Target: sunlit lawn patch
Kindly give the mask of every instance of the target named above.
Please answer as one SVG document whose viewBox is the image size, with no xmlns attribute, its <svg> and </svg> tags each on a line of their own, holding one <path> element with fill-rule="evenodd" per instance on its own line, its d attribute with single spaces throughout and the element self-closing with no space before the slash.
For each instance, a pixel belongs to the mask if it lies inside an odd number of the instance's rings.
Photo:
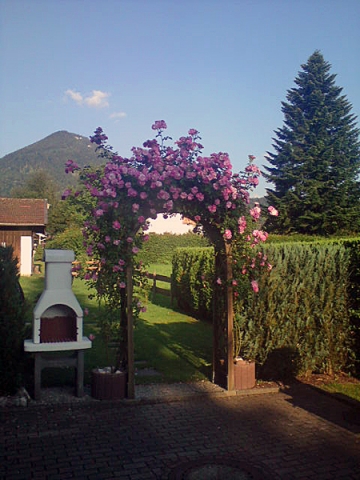
<svg viewBox="0 0 360 480">
<path fill-rule="evenodd" d="M 135 360 L 140 361 L 143 366 L 154 368 L 160 375 L 153 377 L 136 376 L 136 383 L 160 382 L 184 382 L 209 378 L 212 352 L 212 326 L 180 313 L 173 309 L 169 298 L 160 295 L 156 295 L 147 301 L 147 310 L 136 323 L 134 335 L 135 343 Z M 96 337 L 91 348 L 85 352 L 85 383 L 89 381 L 91 370 L 96 367 L 108 366 L 112 361 L 113 349 L 107 350 L 97 328 L 97 319 L 102 313 L 102 308 L 95 299 L 89 299 L 89 290 L 84 281 L 76 278 L 73 283 L 73 290 L 83 310 L 88 312 L 84 317 L 84 336 L 92 334 Z M 28 306 L 26 320 L 29 325 L 32 321 L 33 309 L 44 287 L 44 276 L 39 276 L 21 277 L 21 283 Z M 72 373 L 57 371 L 53 373 L 44 371 L 43 385 L 66 383 L 73 380 Z M 162 270 L 161 274 L 171 274 L 171 265 Z"/>
<path fill-rule="evenodd" d="M 360 383 L 338 383 L 334 382 L 329 384 L 321 385 L 320 388 L 330 393 L 340 395 L 360 402 Z"/>
</svg>

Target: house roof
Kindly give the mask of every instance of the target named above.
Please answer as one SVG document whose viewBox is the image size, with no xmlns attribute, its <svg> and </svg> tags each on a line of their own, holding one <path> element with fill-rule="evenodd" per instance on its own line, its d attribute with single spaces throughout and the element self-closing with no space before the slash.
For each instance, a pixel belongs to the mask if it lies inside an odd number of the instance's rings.
<svg viewBox="0 0 360 480">
<path fill-rule="evenodd" d="M 43 226 L 47 224 L 47 214 L 48 212 L 46 199 L 33 199 L 11 198 L 0 198 L 0 226 Z"/>
</svg>

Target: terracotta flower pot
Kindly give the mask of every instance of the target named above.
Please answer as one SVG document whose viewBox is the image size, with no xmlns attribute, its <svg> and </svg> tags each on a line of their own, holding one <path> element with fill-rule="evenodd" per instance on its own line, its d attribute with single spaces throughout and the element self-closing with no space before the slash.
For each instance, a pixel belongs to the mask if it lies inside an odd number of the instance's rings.
<svg viewBox="0 0 360 480">
<path fill-rule="evenodd" d="M 240 359 L 235 359 L 234 363 L 234 388 L 237 390 L 241 390 L 250 389 L 254 387 L 256 383 L 255 374 L 255 362 L 248 361 Z"/>
<path fill-rule="evenodd" d="M 127 377 L 125 372 L 119 372 L 115 373 L 105 372 L 97 370 L 93 370 L 92 373 L 92 389 L 91 387 L 92 397 L 101 400 L 117 400 L 122 399 L 126 397 L 126 381 Z"/>
</svg>

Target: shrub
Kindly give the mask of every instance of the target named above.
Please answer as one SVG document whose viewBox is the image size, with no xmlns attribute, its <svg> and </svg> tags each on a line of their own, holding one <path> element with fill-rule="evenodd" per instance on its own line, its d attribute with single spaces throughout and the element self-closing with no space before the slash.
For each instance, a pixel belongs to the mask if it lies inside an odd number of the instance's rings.
<svg viewBox="0 0 360 480">
<path fill-rule="evenodd" d="M 351 329 L 349 315 L 349 271 L 350 259 L 349 252 L 341 245 L 327 242 L 316 244 L 297 244 L 269 245 L 264 249 L 275 266 L 269 275 L 263 275 L 259 281 L 260 289 L 258 294 L 252 296 L 247 305 L 245 332 L 250 355 L 256 358 L 260 364 L 264 364 L 272 351 L 293 350 L 297 359 L 298 369 L 301 373 L 320 372 L 333 373 L 342 369 L 352 363 Z"/>
<path fill-rule="evenodd" d="M 242 308 L 235 308 L 235 329 L 241 342 L 242 357 L 256 359 L 268 376 L 279 373 L 279 364 L 287 365 L 281 368 L 283 377 L 295 373 L 325 372 L 330 373 L 338 372 L 346 368 L 351 369 L 355 360 L 354 352 L 359 352 L 359 343 L 360 294 L 359 241 L 334 241 L 322 240 L 311 243 L 276 243 L 266 245 L 263 249 L 273 265 L 272 272 L 264 272 L 258 277 L 259 293 L 254 293 L 248 288 L 243 291 L 241 302 L 234 302 Z M 179 249 L 173 258 L 173 295 L 177 298 L 179 306 L 199 318 L 212 318 L 212 308 L 214 260 L 213 249 Z"/>
<path fill-rule="evenodd" d="M 53 239 L 46 241 L 46 249 L 58 249 L 73 250 L 77 259 L 86 257 L 85 249 L 83 243 L 83 236 L 80 227 L 75 227 L 73 228 L 67 228 L 64 232 L 60 233 Z"/>
<path fill-rule="evenodd" d="M 211 246 L 207 248 L 178 248 L 173 256 L 172 269 L 172 283 L 171 285 L 173 298 L 175 298 L 179 307 L 189 313 L 201 319 L 212 321 L 212 316 L 213 282 L 215 269 L 214 260 L 214 250 Z"/>
<path fill-rule="evenodd" d="M 20 386 L 22 379 L 24 352 L 23 354 L 23 346 L 25 322 L 24 323 L 25 311 L 24 296 L 18 280 L 19 275 L 17 265 L 17 259 L 13 258 L 13 247 L 0 247 L 0 376 L 1 380 L 0 385 L 0 394 L 11 394 L 15 392 L 16 388 Z"/>
</svg>

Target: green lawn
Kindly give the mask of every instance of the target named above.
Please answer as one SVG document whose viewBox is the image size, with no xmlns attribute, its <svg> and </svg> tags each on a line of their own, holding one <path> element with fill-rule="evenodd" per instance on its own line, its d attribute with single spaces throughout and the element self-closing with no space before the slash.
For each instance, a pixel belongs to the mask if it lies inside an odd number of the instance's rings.
<svg viewBox="0 0 360 480">
<path fill-rule="evenodd" d="M 149 295 L 146 304 L 147 310 L 136 323 L 134 332 L 136 369 L 140 372 L 136 377 L 136 383 L 161 382 L 184 382 L 210 378 L 212 351 L 212 329 L 210 325 L 183 314 L 173 309 L 170 303 L 170 298 L 160 295 Z M 83 310 L 87 309 L 89 313 L 84 316 L 84 335 L 94 334 L 95 338 L 91 349 L 85 352 L 85 383 L 90 380 L 90 373 L 93 368 L 110 365 L 113 352 L 110 348 L 108 352 L 99 334 L 97 326 L 97 319 L 102 312 L 96 301 L 88 299 L 89 291 L 84 281 L 76 278 L 73 283 L 73 290 Z M 32 311 L 44 287 L 44 279 L 42 275 L 35 275 L 31 277 L 22 277 L 20 281 L 23 289 L 28 307 L 26 321 L 31 325 L 32 319 Z M 73 382 L 72 372 L 54 369 L 43 371 L 43 385 L 49 385 Z M 171 275 L 171 265 L 160 265 L 151 266 L 148 271 L 166 275 Z M 154 376 L 143 376 L 140 371 L 145 368 L 152 368 L 162 375 Z M 169 288 L 169 284 L 164 284 L 164 288 Z"/>
<path fill-rule="evenodd" d="M 169 297 L 150 294 L 146 302 L 147 310 L 136 323 L 134 332 L 135 348 L 135 360 L 138 373 L 136 377 L 136 383 L 185 382 L 210 378 L 211 372 L 212 348 L 212 326 L 179 312 L 172 305 Z M 84 317 L 84 335 L 92 334 L 96 336 L 91 349 L 85 352 L 85 383 L 89 383 L 91 370 L 96 367 L 102 367 L 110 365 L 113 351 L 107 351 L 98 331 L 97 324 L 97 319 L 102 312 L 96 301 L 88 299 L 89 291 L 85 283 L 79 279 L 75 279 L 73 283 L 73 290 L 83 309 L 88 309 L 89 314 Z M 32 321 L 32 311 L 44 287 L 44 279 L 42 275 L 29 277 L 21 277 L 21 283 L 28 306 L 26 321 L 30 325 Z M 332 393 L 352 398 L 360 402 L 360 383 L 338 383 L 334 382 L 320 387 Z M 43 372 L 43 385 L 50 386 L 73 382 L 73 372 L 53 369 Z M 148 272 L 171 276 L 171 265 L 156 264 L 149 267 Z M 140 371 L 148 368 L 155 370 L 162 375 L 156 376 L 142 376 Z M 169 288 L 169 284 L 158 284 L 163 288 Z M 28 335 L 32 334 L 29 326 Z"/>
<path fill-rule="evenodd" d="M 330 393 L 338 395 L 339 397 L 348 398 L 355 400 L 360 401 L 360 383 L 339 383 L 335 382 L 319 386 L 324 390 Z"/>
</svg>

